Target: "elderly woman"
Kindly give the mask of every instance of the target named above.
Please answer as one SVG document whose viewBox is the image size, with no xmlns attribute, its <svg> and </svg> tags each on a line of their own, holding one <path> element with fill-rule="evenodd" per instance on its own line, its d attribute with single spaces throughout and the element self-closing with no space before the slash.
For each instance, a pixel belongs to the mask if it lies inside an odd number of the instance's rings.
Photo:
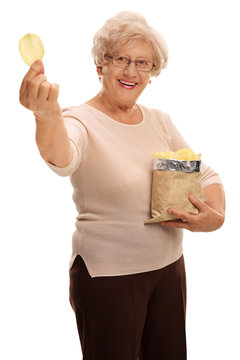
<svg viewBox="0 0 240 360">
<path fill-rule="evenodd" d="M 84 360 L 174 360 L 186 360 L 185 316 L 186 312 L 186 279 L 182 244 L 183 228 L 193 231 L 214 231 L 224 223 L 224 193 L 219 176 L 205 163 L 202 167 L 202 178 L 203 200 L 190 196 L 190 200 L 199 210 L 198 216 L 174 209 L 169 209 L 178 218 L 185 221 L 172 221 L 148 225 L 143 224 L 150 216 L 153 152 L 160 151 L 175 151 L 189 146 L 175 127 L 167 113 L 137 104 L 138 97 L 151 81 L 151 76 L 158 76 L 167 63 L 168 53 L 164 39 L 152 28 L 140 14 L 133 12 L 122 12 L 107 21 L 95 36 L 92 52 L 102 88 L 96 96 L 83 104 L 61 109 L 57 101 L 59 89 L 58 85 L 49 83 L 45 76 L 42 62 L 38 61 L 33 64 L 23 80 L 20 92 L 20 101 L 22 105 L 33 111 L 36 121 L 36 142 L 42 157 L 50 168 L 61 176 L 69 176 L 74 189 L 73 198 L 78 212 L 75 231 L 72 239 L 73 249 L 70 265 L 70 300 L 76 318 Z"/>
</svg>

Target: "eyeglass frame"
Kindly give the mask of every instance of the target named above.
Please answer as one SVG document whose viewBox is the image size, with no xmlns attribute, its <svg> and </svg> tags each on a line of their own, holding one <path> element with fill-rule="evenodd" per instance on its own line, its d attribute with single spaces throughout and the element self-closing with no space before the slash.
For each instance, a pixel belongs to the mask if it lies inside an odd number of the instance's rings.
<svg viewBox="0 0 240 360">
<path fill-rule="evenodd" d="M 137 61 L 140 61 L 138 60 L 133 60 L 129 59 L 126 57 L 128 60 L 128 65 L 127 65 L 124 67 L 123 67 L 120 65 L 113 64 L 114 57 L 109 55 L 104 55 L 104 58 L 109 57 L 107 58 L 111 58 L 112 62 L 112 64 L 123 69 L 125 69 L 129 67 L 132 62 L 136 63 L 135 64 L 135 67 L 137 71 L 144 72 L 151 72 L 155 66 L 155 64 L 151 61 L 145 60 L 148 62 L 152 64 L 152 69 L 150 70 L 139 70 L 136 65 Z"/>
</svg>

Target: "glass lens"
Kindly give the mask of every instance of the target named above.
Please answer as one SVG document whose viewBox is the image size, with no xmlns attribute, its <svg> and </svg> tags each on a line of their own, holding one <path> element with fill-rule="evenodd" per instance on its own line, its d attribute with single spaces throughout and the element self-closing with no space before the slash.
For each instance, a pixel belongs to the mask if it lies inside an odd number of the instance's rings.
<svg viewBox="0 0 240 360">
<path fill-rule="evenodd" d="M 129 59 L 125 57 L 121 56 L 118 57 L 113 59 L 113 62 L 117 65 L 119 65 L 123 67 L 127 67 L 129 64 Z"/>
<path fill-rule="evenodd" d="M 143 59 L 138 60 L 136 61 L 136 65 L 138 70 L 147 71 L 151 71 L 152 67 L 152 63 L 147 61 Z"/>
<path fill-rule="evenodd" d="M 141 59 L 133 61 L 136 65 L 137 70 L 142 71 L 151 71 L 153 66 L 154 65 L 150 62 L 144 59 Z M 129 66 L 132 60 L 127 57 L 121 56 L 116 56 L 118 57 L 113 57 L 113 64 L 122 68 L 125 68 Z"/>
</svg>

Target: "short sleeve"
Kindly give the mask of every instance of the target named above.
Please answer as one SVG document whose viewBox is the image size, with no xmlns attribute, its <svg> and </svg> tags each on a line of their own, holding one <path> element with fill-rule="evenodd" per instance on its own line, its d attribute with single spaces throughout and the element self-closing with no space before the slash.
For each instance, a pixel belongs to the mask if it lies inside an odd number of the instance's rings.
<svg viewBox="0 0 240 360">
<path fill-rule="evenodd" d="M 191 148 L 187 142 L 185 140 L 176 127 L 173 123 L 170 117 L 166 112 L 165 114 L 165 125 L 167 128 L 169 133 L 170 139 L 172 145 L 173 151 L 176 151 L 182 148 Z M 204 188 L 209 185 L 215 183 L 221 184 L 222 186 L 222 182 L 220 176 L 213 170 L 207 165 L 203 162 L 201 164 L 202 184 L 202 188 Z"/>
<path fill-rule="evenodd" d="M 76 171 L 79 166 L 81 161 L 85 154 L 87 150 L 88 144 L 88 139 L 87 130 L 85 126 L 81 122 L 76 113 L 69 108 L 65 108 L 63 111 L 63 116 L 64 124 L 68 134 L 68 138 L 69 138 L 73 153 L 72 161 L 67 167 L 61 168 L 54 165 L 46 161 L 45 162 L 49 168 L 53 170 L 56 173 L 61 176 L 70 176 Z"/>
</svg>

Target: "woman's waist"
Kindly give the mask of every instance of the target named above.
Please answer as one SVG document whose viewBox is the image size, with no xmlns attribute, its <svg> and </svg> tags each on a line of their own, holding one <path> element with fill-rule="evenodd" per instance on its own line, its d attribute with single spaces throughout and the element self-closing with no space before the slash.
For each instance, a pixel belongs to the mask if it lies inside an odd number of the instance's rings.
<svg viewBox="0 0 240 360">
<path fill-rule="evenodd" d="M 117 225 L 117 224 L 121 225 L 125 223 L 128 224 L 139 224 L 144 223 L 145 220 L 149 218 L 151 212 L 147 211 L 133 211 L 130 209 L 131 210 L 113 211 L 103 212 L 99 213 L 95 212 L 90 212 L 78 213 L 77 217 L 76 218 L 77 221 L 85 224 L 90 223 L 93 225 L 93 223 L 98 224 L 106 224 L 106 225 L 110 224 Z"/>
<path fill-rule="evenodd" d="M 103 218 L 105 217 L 98 218 L 94 217 L 84 218 L 80 216 L 77 220 L 75 224 L 77 232 L 82 235 L 87 234 L 99 237 L 104 236 L 107 234 L 114 234 L 121 238 L 126 234 L 131 234 L 135 237 L 138 236 L 143 237 L 147 236 L 162 237 L 178 237 L 181 232 L 182 234 L 182 229 L 172 228 L 168 228 L 164 227 L 159 223 L 148 224 L 144 224 L 145 220 L 150 216 L 145 216 L 136 218 L 132 217 L 124 218 L 123 217 L 115 219 L 116 218 Z"/>
</svg>

